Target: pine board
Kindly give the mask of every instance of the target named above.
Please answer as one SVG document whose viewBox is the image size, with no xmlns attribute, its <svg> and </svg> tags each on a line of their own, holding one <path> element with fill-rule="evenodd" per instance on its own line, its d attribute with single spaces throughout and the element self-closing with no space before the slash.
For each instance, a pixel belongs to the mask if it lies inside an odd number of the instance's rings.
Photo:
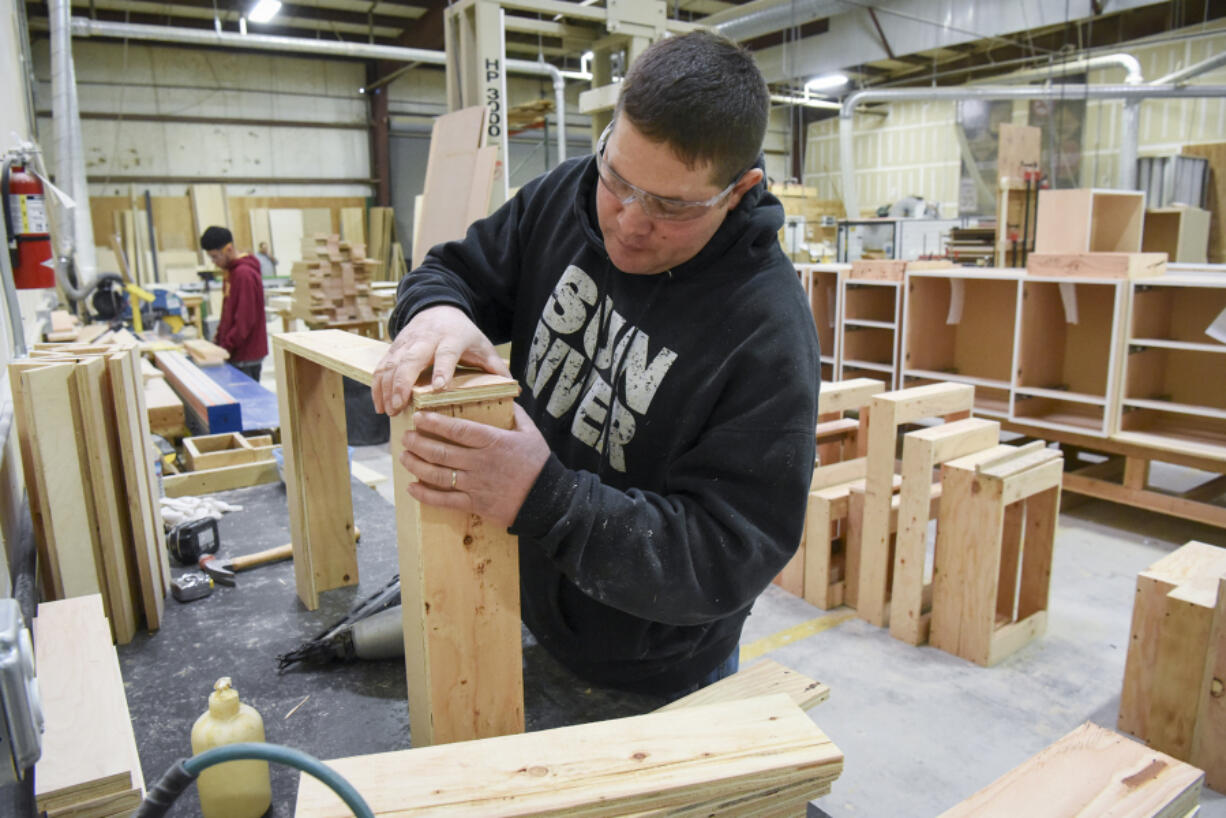
<svg viewBox="0 0 1226 818">
<path fill-rule="evenodd" d="M 1115 816 L 1119 818 L 1184 818 L 1197 806 L 1204 776 L 1201 771 L 1160 752 L 1087 722 L 965 801 L 942 814 L 939 818 L 998 818 L 1041 815 L 1047 818 L 1072 818 L 1076 816 Z"/>
<path fill-rule="evenodd" d="M 304 235 L 303 211 L 296 209 L 270 209 L 268 213 L 270 230 L 272 240 L 271 249 L 273 254 L 278 260 L 278 268 L 289 269 L 293 263 L 302 259 L 302 242 Z"/>
<path fill-rule="evenodd" d="M 697 802 L 737 796 L 810 782 L 823 787 L 839 775 L 843 761 L 841 752 L 785 694 L 776 695 L 476 741 L 351 758 L 327 762 L 362 793 L 377 815 L 483 816 L 544 815 L 620 816 L 687 807 Z M 296 815 L 302 818 L 349 815 L 348 809 L 326 786 L 305 775 L 300 780 Z M 790 804 L 793 815 L 804 810 L 802 801 Z"/>
</svg>

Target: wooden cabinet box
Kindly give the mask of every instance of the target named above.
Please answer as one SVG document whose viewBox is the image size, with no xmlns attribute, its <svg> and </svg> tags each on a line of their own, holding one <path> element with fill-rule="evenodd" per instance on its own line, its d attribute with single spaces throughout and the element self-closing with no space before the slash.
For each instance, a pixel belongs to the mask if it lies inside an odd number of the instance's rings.
<svg viewBox="0 0 1226 818">
<path fill-rule="evenodd" d="M 1127 294 L 1124 281 L 1067 279 L 1058 281 L 1027 280 L 1023 282 L 1014 401 L 1010 418 L 1018 422 L 1102 436 L 1112 433 L 1117 385 L 1118 337 L 1122 323 Z"/>
<path fill-rule="evenodd" d="M 905 297 L 905 321 L 902 352 L 902 387 L 907 387 L 940 381 L 949 381 L 972 384 L 975 388 L 975 414 L 993 417 L 1008 416 L 1020 276 L 1014 272 L 972 271 L 917 271 L 908 276 Z"/>
<path fill-rule="evenodd" d="M 1034 253 L 1137 252 L 1141 251 L 1144 214 L 1144 192 L 1116 190 L 1087 189 L 1041 190 L 1038 198 L 1037 225 Z"/>
<path fill-rule="evenodd" d="M 1127 351 L 1119 426 L 1120 438 L 1176 446 L 1209 447 L 1219 455 L 1226 455 L 1226 275 L 1167 276 L 1156 282 L 1132 282 L 1126 342 Z M 1216 321 L 1218 328 L 1209 334 Z"/>
<path fill-rule="evenodd" d="M 843 315 L 840 324 L 840 379 L 866 377 L 884 380 L 892 390 L 897 387 L 897 370 L 898 330 L 900 322 L 902 282 L 842 279 L 841 283 Z"/>
<path fill-rule="evenodd" d="M 1209 211 L 1192 207 L 1170 207 L 1146 210 L 1142 246 L 1143 252 L 1166 252 L 1170 262 L 1183 263 L 1206 263 L 1210 218 Z"/>
<path fill-rule="evenodd" d="M 823 383 L 828 383 L 837 379 L 837 362 L 841 354 L 840 343 L 841 339 L 838 329 L 842 310 L 840 298 L 840 283 L 847 273 L 848 265 L 833 265 L 802 265 L 797 268 L 805 287 L 819 338 L 821 358 L 821 375 Z"/>
</svg>

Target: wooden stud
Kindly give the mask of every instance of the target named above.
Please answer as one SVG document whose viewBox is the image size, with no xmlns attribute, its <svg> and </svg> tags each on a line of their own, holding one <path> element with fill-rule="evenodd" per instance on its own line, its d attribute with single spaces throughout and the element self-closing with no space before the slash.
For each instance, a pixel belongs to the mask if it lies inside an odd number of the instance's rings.
<svg viewBox="0 0 1226 818">
<path fill-rule="evenodd" d="M 1155 664 L 1156 669 L 1149 697 L 1147 745 L 1181 759 L 1190 759 L 1193 735 L 1200 706 L 1200 689 L 1204 676 L 1219 580 L 1217 576 L 1201 576 L 1175 587 L 1165 596 L 1165 607 Z"/>
<path fill-rule="evenodd" d="M 1192 740 L 1190 763 L 1205 770 L 1207 786 L 1220 792 L 1226 787 L 1226 697 L 1223 693 L 1226 685 L 1226 577 L 1219 578 L 1203 676 L 1199 684 L 1198 709 Z"/>
<path fill-rule="evenodd" d="M 501 525 L 488 524 L 478 515 L 416 503 L 407 493 L 412 477 L 399 463 L 404 434 L 413 428 L 413 413 L 423 409 L 507 429 L 513 426 L 513 400 L 520 390 L 515 380 L 483 374 L 457 375 L 448 391 L 436 393 L 428 385 L 415 388 L 411 409 L 393 417 L 391 427 L 405 650 L 412 742 L 417 747 L 523 732 L 524 726 L 522 660 L 517 539 Z"/>
</svg>

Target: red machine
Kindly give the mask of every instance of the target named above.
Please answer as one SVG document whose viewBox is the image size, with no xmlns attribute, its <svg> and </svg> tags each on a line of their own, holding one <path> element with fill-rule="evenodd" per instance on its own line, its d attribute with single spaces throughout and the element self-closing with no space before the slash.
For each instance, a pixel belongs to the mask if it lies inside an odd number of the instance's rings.
<svg viewBox="0 0 1226 818">
<path fill-rule="evenodd" d="M 54 268 L 51 262 L 53 254 L 43 184 L 36 176 L 28 172 L 24 167 L 6 162 L 0 180 L 0 200 L 2 204 L 16 289 L 41 289 L 55 286 Z"/>
</svg>

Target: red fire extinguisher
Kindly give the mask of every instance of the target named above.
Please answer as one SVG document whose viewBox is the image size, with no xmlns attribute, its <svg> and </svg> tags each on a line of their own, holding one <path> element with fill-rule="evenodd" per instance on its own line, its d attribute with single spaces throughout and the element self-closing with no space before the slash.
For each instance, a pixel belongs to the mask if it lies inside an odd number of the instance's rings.
<svg viewBox="0 0 1226 818">
<path fill-rule="evenodd" d="M 0 179 L 0 199 L 2 203 L 16 289 L 41 289 L 55 286 L 54 268 L 50 262 L 53 254 L 43 185 L 41 181 L 22 166 L 6 161 Z"/>
</svg>

